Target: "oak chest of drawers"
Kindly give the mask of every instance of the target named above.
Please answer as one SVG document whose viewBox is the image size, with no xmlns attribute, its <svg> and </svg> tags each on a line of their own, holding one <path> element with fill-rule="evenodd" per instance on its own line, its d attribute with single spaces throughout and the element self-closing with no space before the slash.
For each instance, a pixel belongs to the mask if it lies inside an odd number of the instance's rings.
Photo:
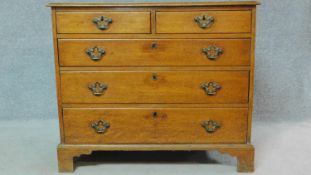
<svg viewBox="0 0 311 175">
<path fill-rule="evenodd" d="M 238 171 L 250 172 L 254 170 L 254 149 L 250 142 L 251 130 L 254 74 L 255 26 L 257 2 L 244 2 L 169 3 L 157 3 L 121 4 L 93 3 L 89 4 L 79 3 L 54 3 L 49 5 L 52 9 L 56 73 L 61 142 L 58 148 L 59 171 L 74 171 L 73 158 L 93 151 L 136 150 L 152 151 L 165 150 L 215 150 L 238 158 Z"/>
</svg>

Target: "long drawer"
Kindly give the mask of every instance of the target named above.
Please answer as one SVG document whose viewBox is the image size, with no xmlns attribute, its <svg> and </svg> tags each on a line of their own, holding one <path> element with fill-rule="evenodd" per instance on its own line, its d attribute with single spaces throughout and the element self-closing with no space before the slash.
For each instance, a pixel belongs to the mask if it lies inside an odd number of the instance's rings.
<svg viewBox="0 0 311 175">
<path fill-rule="evenodd" d="M 247 33 L 251 32 L 251 11 L 214 11 L 196 11 L 188 12 L 190 11 L 170 12 L 156 12 L 156 32 L 159 33 L 220 33 Z"/>
<path fill-rule="evenodd" d="M 251 42 L 249 39 L 167 39 L 95 39 L 91 40 L 79 39 L 60 39 L 58 43 L 60 64 L 62 66 L 247 66 L 250 64 Z"/>
<path fill-rule="evenodd" d="M 85 71 L 81 72 L 77 71 L 61 71 L 61 91 L 63 103 L 221 103 L 229 104 L 232 103 L 248 103 L 248 98 L 249 76 L 249 71 L 110 71 Z"/>
<path fill-rule="evenodd" d="M 64 108 L 63 113 L 65 143 L 70 144 L 103 144 L 107 143 L 111 144 L 118 143 L 185 143 L 189 144 L 194 143 L 245 143 L 247 130 L 247 108 L 218 108 L 214 109 L 202 108 L 153 108 L 155 109 L 137 108 L 132 109 L 128 108 L 115 109 L 117 108 L 97 109 L 92 109 Z"/>
<path fill-rule="evenodd" d="M 111 33 L 109 34 L 118 33 L 151 33 L 150 12 L 146 11 L 147 12 L 124 12 L 126 11 L 120 12 L 117 11 L 113 12 L 102 12 L 83 11 L 79 12 L 56 12 L 57 24 L 57 33 L 95 33 L 100 34 Z"/>
</svg>

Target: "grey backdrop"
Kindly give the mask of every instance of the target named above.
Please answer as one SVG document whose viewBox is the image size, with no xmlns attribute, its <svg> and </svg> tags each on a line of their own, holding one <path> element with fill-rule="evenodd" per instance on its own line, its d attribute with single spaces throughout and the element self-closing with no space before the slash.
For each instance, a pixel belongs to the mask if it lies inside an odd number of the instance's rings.
<svg viewBox="0 0 311 175">
<path fill-rule="evenodd" d="M 275 121 L 284 120 L 295 120 L 310 117 L 311 109 L 311 68 L 311 0 L 264 0 L 258 9 L 257 18 L 257 38 L 255 88 L 255 93 L 254 120 L 271 120 Z M 9 119 L 44 119 L 57 118 L 57 111 L 55 87 L 54 67 L 50 9 L 46 7 L 46 3 L 56 1 L 40 0 L 2 0 L 0 4 L 0 114 L 0 120 Z M 83 2 L 106 2 L 106 1 L 91 0 L 87 1 Z M 151 2 L 141 0 L 129 2 Z M 66 1 L 69 2 L 82 2 L 78 0 Z M 57 0 L 57 2 L 66 2 L 62 0 Z"/>
</svg>

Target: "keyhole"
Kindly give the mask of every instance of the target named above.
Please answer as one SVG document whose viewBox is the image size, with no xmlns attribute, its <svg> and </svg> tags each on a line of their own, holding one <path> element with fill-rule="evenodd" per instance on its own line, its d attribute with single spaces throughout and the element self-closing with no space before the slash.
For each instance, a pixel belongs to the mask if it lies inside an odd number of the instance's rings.
<svg viewBox="0 0 311 175">
<path fill-rule="evenodd" d="M 157 112 L 153 112 L 152 116 L 154 117 L 152 118 L 156 118 L 158 115 L 158 113 Z"/>
<path fill-rule="evenodd" d="M 158 77 L 155 73 L 152 75 L 152 79 L 156 81 L 157 79 L 158 81 Z"/>
<path fill-rule="evenodd" d="M 157 48 L 157 43 L 156 42 L 152 42 L 151 45 L 152 50 L 153 49 Z"/>
</svg>

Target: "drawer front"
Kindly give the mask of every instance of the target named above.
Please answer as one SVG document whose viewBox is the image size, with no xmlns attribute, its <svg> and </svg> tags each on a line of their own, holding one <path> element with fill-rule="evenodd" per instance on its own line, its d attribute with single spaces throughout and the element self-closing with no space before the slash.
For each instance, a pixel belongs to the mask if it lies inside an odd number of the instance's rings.
<svg viewBox="0 0 311 175">
<path fill-rule="evenodd" d="M 150 12 L 57 12 L 56 16 L 57 18 L 57 32 L 60 33 L 150 33 Z"/>
<path fill-rule="evenodd" d="M 66 108 L 63 115 L 65 139 L 65 143 L 70 144 L 103 144 L 107 143 L 111 144 L 116 143 L 201 143 L 245 143 L 247 130 L 247 108 L 220 108 L 216 109 L 196 108 L 170 108 L 150 109 L 142 108 L 128 109 L 130 108 L 115 109 L 111 108 L 107 109 L 76 109 Z"/>
<path fill-rule="evenodd" d="M 144 39 L 118 39 L 86 40 L 64 39 L 59 39 L 59 51 L 60 65 L 63 66 L 240 66 L 245 66 L 250 64 L 250 48 L 251 43 L 249 39 L 229 39 L 225 40 L 217 39 L 175 39 L 171 40 L 167 39 L 158 39 L 154 40 Z"/>
<path fill-rule="evenodd" d="M 227 104 L 234 103 L 248 103 L 248 93 L 249 75 L 248 71 L 115 71 L 111 72 L 101 71 L 88 72 L 68 71 L 63 71 L 61 74 L 61 91 L 63 103 L 223 103 Z"/>
<path fill-rule="evenodd" d="M 156 12 L 156 32 L 159 33 L 247 33 L 251 32 L 251 11 L 198 11 L 194 12 Z"/>
</svg>

